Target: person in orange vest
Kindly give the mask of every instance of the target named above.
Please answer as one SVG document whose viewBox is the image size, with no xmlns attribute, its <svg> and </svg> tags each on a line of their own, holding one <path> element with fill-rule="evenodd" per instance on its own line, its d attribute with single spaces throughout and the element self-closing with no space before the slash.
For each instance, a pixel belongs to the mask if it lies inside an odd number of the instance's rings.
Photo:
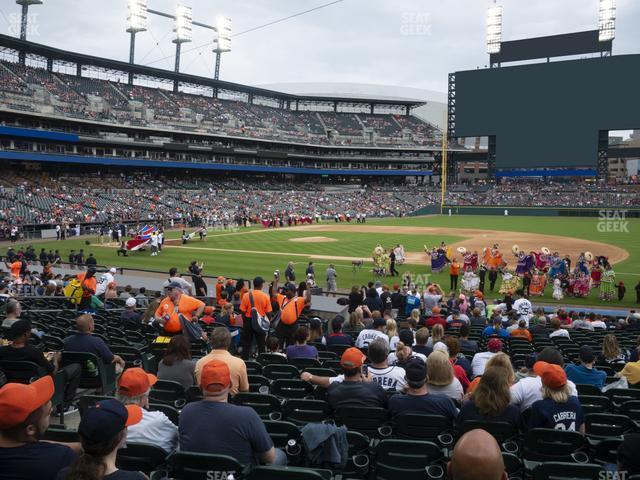
<svg viewBox="0 0 640 480">
<path fill-rule="evenodd" d="M 97 270 L 93 267 L 89 267 L 86 272 L 77 275 L 76 279 L 77 278 L 80 282 L 83 292 L 81 301 L 78 308 L 81 310 L 83 310 L 91 307 L 91 297 L 96 294 L 97 284 L 97 280 L 95 276 Z"/>
<path fill-rule="evenodd" d="M 170 282 L 165 288 L 167 291 L 167 296 L 162 300 L 155 313 L 155 317 L 157 321 L 164 329 L 165 333 L 172 334 L 179 334 L 182 330 L 182 324 L 180 320 L 180 314 L 188 321 L 195 323 L 202 317 L 205 307 L 204 302 L 183 293 L 180 282 Z M 207 340 L 205 333 L 203 331 L 203 340 Z"/>
<path fill-rule="evenodd" d="M 270 287 L 271 299 L 278 307 L 280 311 L 280 320 L 275 329 L 276 335 L 279 339 L 282 347 L 295 344 L 294 334 L 298 326 L 298 318 L 305 307 L 311 304 L 311 294 L 308 284 L 305 283 L 304 296 L 296 296 L 297 290 L 295 284 L 291 283 L 285 283 L 282 293 L 278 293 L 278 276 L 274 276 L 274 280 Z"/>
<path fill-rule="evenodd" d="M 265 317 L 272 312 L 271 300 L 268 294 L 262 291 L 264 283 L 263 278 L 258 276 L 253 281 L 253 288 L 242 295 L 241 302 L 239 309 L 243 317 L 243 325 L 241 337 L 242 353 L 242 358 L 247 361 L 250 357 L 254 336 L 256 341 L 258 354 L 266 351 L 266 334 L 264 333 L 255 331 L 252 325 L 252 308 L 255 308 L 259 316 Z"/>
<path fill-rule="evenodd" d="M 450 265 L 450 291 L 456 291 L 458 287 L 458 282 L 460 271 L 460 265 L 454 257 Z"/>
</svg>

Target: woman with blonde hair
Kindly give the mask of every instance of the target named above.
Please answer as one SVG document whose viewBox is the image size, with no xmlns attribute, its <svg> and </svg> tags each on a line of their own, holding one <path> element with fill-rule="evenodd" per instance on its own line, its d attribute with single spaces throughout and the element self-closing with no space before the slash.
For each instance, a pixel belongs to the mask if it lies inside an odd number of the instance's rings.
<svg viewBox="0 0 640 480">
<path fill-rule="evenodd" d="M 584 415 L 580 402 L 577 397 L 571 395 L 565 371 L 557 365 L 539 361 L 534 364 L 534 371 L 542 380 L 542 399 L 533 403 L 529 420 L 529 428 L 544 428 L 585 432 Z"/>
<path fill-rule="evenodd" d="M 386 333 L 388 337 L 390 350 L 394 351 L 399 340 L 397 322 L 392 318 L 388 318 L 386 321 Z"/>
<path fill-rule="evenodd" d="M 499 366 L 488 366 L 475 389 L 469 399 L 463 403 L 455 425 L 460 429 L 465 421 L 472 420 L 490 422 L 505 422 L 522 431 L 522 420 L 519 409 L 516 405 L 510 404 L 511 398 L 509 376 L 509 370 Z"/>
<path fill-rule="evenodd" d="M 622 370 L 629 359 L 629 352 L 625 350 L 623 351 L 620 347 L 616 337 L 614 334 L 606 334 L 603 339 L 603 345 L 602 352 L 597 359 L 596 365 L 599 366 L 611 367 L 616 372 Z"/>
<path fill-rule="evenodd" d="M 495 355 L 488 360 L 486 364 L 485 368 L 495 367 L 499 367 L 504 369 L 507 375 L 507 380 L 510 386 L 515 384 L 516 379 L 515 374 L 510 358 L 507 354 L 500 352 Z M 472 393 L 475 389 L 480 381 L 482 377 L 478 376 L 471 382 L 467 390 L 467 394 Z"/>
<path fill-rule="evenodd" d="M 418 324 L 420 323 L 420 310 L 416 308 L 412 310 L 410 315 L 409 319 L 415 321 L 417 325 Z"/>
<path fill-rule="evenodd" d="M 445 395 L 459 403 L 462 398 L 464 393 L 463 388 L 459 380 L 455 377 L 453 367 L 449 361 L 448 354 L 444 351 L 440 350 L 436 350 L 427 357 L 427 388 L 430 393 L 437 393 Z"/>
<path fill-rule="evenodd" d="M 429 347 L 434 348 L 437 342 L 442 342 L 445 335 L 444 328 L 439 324 L 435 324 L 431 330 L 431 336 L 428 340 L 426 345 Z"/>
<path fill-rule="evenodd" d="M 363 320 L 363 312 L 362 308 L 358 307 L 351 313 L 349 319 L 346 330 L 353 334 L 357 335 L 360 331 L 364 329 L 365 327 Z"/>
</svg>

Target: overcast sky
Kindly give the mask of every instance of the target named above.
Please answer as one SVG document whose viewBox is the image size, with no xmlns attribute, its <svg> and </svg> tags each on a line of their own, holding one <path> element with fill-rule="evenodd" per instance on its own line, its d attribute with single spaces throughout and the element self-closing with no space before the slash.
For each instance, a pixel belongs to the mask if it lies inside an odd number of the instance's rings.
<svg viewBox="0 0 640 480">
<path fill-rule="evenodd" d="M 446 91 L 448 72 L 475 68 L 489 63 L 485 50 L 485 9 L 493 2 L 482 0 L 345 0 L 334 5 L 233 39 L 233 51 L 222 57 L 221 79 L 252 85 L 288 82 L 356 82 L 405 86 Z M 125 31 L 127 0 L 44 0 L 44 5 L 32 7 L 30 40 L 64 49 L 127 61 L 129 36 Z M 532 2 L 517 0 L 501 0 L 504 8 L 503 40 L 508 40 L 593 29 L 597 28 L 599 0 L 539 0 Z M 233 32 L 240 32 L 325 3 L 331 0 L 181 0 L 193 8 L 194 20 L 212 24 L 219 13 L 233 18 Z M 160 68 L 173 69 L 172 20 L 151 16 L 149 30 L 137 36 L 136 63 L 149 64 Z M 618 0 L 618 15 L 614 54 L 640 53 L 640 1 Z M 183 54 L 181 71 L 206 76 L 213 76 L 213 55 L 209 46 Z M 4 0 L 0 6 L 0 30 L 13 35 L 19 27 L 19 7 L 11 0 Z M 214 32 L 195 27 L 193 43 L 183 45 L 183 51 L 211 42 Z M 173 13 L 177 0 L 149 0 L 149 8 Z"/>
</svg>

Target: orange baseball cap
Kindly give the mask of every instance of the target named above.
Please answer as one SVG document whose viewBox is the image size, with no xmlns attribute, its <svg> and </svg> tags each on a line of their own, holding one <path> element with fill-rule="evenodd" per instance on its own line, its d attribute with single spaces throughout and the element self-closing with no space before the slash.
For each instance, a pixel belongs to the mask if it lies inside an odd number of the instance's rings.
<svg viewBox="0 0 640 480">
<path fill-rule="evenodd" d="M 37 380 L 30 384 L 9 383 L 0 388 L 0 430 L 5 430 L 16 426 L 25 421 L 30 414 L 37 410 L 45 404 L 52 398 L 55 389 L 52 377 L 48 375 Z"/>
<path fill-rule="evenodd" d="M 214 312 L 214 308 L 210 306 L 206 306 L 208 307 L 205 307 L 204 312 L 206 315 L 212 315 Z"/>
<path fill-rule="evenodd" d="M 360 368 L 364 363 L 366 356 L 358 348 L 353 347 L 346 349 L 343 354 L 340 361 L 341 366 L 349 369 L 353 369 Z"/>
<path fill-rule="evenodd" d="M 567 384 L 567 376 L 564 370 L 559 365 L 551 364 L 541 361 L 539 361 L 534 364 L 534 372 L 541 377 L 543 385 L 553 389 L 559 389 L 563 387 Z"/>
<path fill-rule="evenodd" d="M 225 281 L 225 277 L 221 276 L 219 276 L 218 278 L 217 276 L 217 280 L 219 283 L 223 283 Z"/>
<path fill-rule="evenodd" d="M 142 368 L 136 367 L 127 369 L 123 372 L 119 380 L 119 393 L 129 397 L 136 397 L 145 394 L 157 381 L 157 377 L 144 371 Z"/>
<path fill-rule="evenodd" d="M 202 389 L 212 393 L 216 393 L 228 388 L 231 384 L 230 372 L 227 364 L 223 361 L 214 359 L 204 365 L 201 375 L 200 385 Z"/>
</svg>

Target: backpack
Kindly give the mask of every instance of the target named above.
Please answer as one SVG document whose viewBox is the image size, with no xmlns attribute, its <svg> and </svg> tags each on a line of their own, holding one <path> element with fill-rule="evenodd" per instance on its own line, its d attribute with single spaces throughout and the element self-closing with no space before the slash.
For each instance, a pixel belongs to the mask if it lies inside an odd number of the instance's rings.
<svg viewBox="0 0 640 480">
<path fill-rule="evenodd" d="M 73 278 L 64 289 L 63 292 L 71 304 L 75 305 L 80 304 L 82 299 L 83 293 L 82 285 L 79 279 Z"/>
<path fill-rule="evenodd" d="M 251 308 L 251 324 L 253 329 L 255 333 L 262 334 L 268 334 L 270 329 L 270 324 L 269 319 L 265 316 L 260 315 L 255 307 L 252 292 L 248 292 Z"/>
</svg>

